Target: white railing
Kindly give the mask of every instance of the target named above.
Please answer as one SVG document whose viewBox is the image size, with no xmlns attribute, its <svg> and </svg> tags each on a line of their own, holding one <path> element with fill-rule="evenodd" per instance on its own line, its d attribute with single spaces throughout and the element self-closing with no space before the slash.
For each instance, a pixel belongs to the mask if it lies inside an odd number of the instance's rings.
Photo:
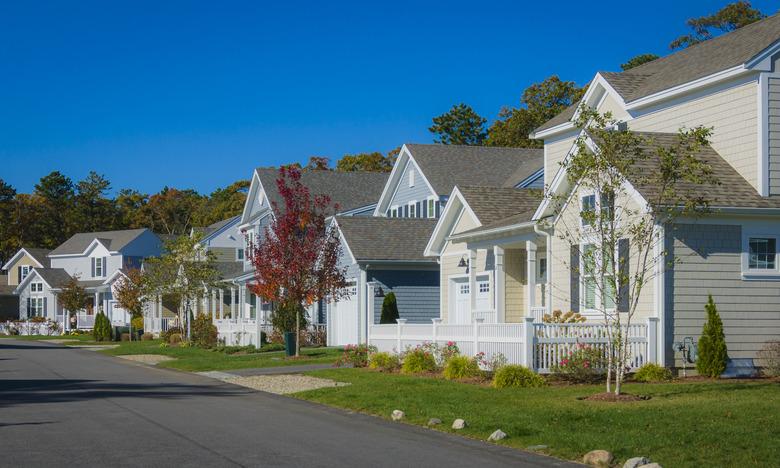
<svg viewBox="0 0 780 468">
<path fill-rule="evenodd" d="M 77 329 L 93 329 L 95 320 L 95 315 L 77 314 Z"/>
<path fill-rule="evenodd" d="M 473 324 L 442 324 L 440 319 L 433 319 L 432 324 L 407 324 L 405 319 L 399 319 L 396 325 L 370 325 L 369 343 L 381 351 L 400 353 L 409 348 L 428 342 L 444 345 L 448 342 L 455 342 L 463 355 L 473 356 L 481 352 L 489 358 L 494 355 L 503 354 L 509 363 L 520 364 L 542 373 L 549 372 L 573 351 L 585 346 L 598 350 L 603 356 L 606 352 L 608 341 L 607 325 L 594 323 L 562 324 L 535 323 L 536 317 L 526 317 L 522 323 L 483 323 L 480 319 Z M 648 318 L 646 322 L 622 328 L 628 337 L 629 349 L 629 368 L 635 369 L 649 362 L 657 362 L 657 318 Z"/>
<path fill-rule="evenodd" d="M 21 320 L 17 321 L 8 321 L 0 323 L 0 335 L 21 335 L 25 336 L 36 335 L 43 335 L 47 336 L 58 335 L 62 333 L 62 325 L 49 320 L 42 322 L 35 322 L 27 320 Z"/>
<path fill-rule="evenodd" d="M 475 310 L 473 313 L 473 320 L 481 320 L 485 323 L 497 323 L 497 315 L 495 310 L 491 309 L 485 309 L 481 310 Z"/>
<path fill-rule="evenodd" d="M 212 321 L 217 328 L 219 340 L 224 341 L 226 345 L 237 346 L 245 346 L 249 345 L 260 346 L 261 342 L 260 338 L 263 331 L 263 324 L 254 319 L 245 318 L 241 319 L 216 319 Z"/>
<path fill-rule="evenodd" d="M 534 322 L 539 323 L 543 322 L 543 317 L 546 312 L 546 307 L 542 306 L 532 306 L 531 309 L 531 315 L 534 319 Z"/>
</svg>

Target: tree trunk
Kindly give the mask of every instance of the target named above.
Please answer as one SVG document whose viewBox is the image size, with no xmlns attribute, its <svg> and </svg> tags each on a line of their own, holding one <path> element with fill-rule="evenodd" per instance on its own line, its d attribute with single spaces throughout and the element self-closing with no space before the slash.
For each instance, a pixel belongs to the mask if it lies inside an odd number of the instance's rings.
<svg viewBox="0 0 780 468">
<path fill-rule="evenodd" d="M 296 314 L 296 332 L 295 347 L 296 345 L 295 356 L 299 358 L 300 344 L 300 309 L 296 308 L 295 312 Z"/>
</svg>

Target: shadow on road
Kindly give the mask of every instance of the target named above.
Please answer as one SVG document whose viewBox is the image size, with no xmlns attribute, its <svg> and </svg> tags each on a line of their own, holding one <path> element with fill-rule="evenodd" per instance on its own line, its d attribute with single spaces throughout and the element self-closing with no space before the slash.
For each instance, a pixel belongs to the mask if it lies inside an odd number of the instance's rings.
<svg viewBox="0 0 780 468">
<path fill-rule="evenodd" d="M 243 388 L 224 385 L 196 385 L 165 383 L 146 383 L 138 384 L 105 382 L 99 380 L 63 379 L 26 379 L 22 380 L 0 380 L 0 409 L 18 405 L 71 402 L 108 398 L 139 398 L 162 399 L 177 399 L 195 396 L 219 396 L 223 397 L 238 396 L 253 392 Z"/>
</svg>

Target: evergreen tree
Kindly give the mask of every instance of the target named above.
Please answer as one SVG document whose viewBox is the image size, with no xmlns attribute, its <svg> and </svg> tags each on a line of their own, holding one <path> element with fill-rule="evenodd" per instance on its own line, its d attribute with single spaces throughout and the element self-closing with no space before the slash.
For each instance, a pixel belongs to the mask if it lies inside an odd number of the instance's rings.
<svg viewBox="0 0 780 468">
<path fill-rule="evenodd" d="M 459 145 L 481 145 L 487 137 L 487 133 L 485 126 L 487 120 L 479 115 L 467 104 L 462 103 L 453 106 L 447 113 L 433 118 L 433 124 L 428 131 L 438 136 L 434 140 L 435 143 Z"/>
<path fill-rule="evenodd" d="M 109 341 L 111 338 L 111 326 L 109 320 L 103 312 L 99 312 L 95 317 L 95 321 L 93 327 L 93 336 L 96 341 Z"/>
<path fill-rule="evenodd" d="M 725 371 L 728 358 L 723 325 L 715 304 L 711 294 L 705 307 L 707 315 L 707 319 L 703 327 L 702 334 L 698 342 L 698 356 L 696 364 L 697 370 L 700 375 L 716 378 Z"/>
<path fill-rule="evenodd" d="M 393 324 L 397 323 L 397 319 L 400 318 L 395 295 L 393 292 L 388 292 L 390 293 L 386 294 L 383 301 L 381 314 L 380 319 L 380 324 Z"/>
</svg>

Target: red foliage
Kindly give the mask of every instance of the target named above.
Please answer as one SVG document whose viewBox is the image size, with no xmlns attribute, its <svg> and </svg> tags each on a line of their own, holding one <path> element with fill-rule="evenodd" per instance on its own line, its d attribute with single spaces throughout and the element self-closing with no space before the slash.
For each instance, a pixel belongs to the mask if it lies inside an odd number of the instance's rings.
<svg viewBox="0 0 780 468">
<path fill-rule="evenodd" d="M 330 197 L 322 194 L 312 195 L 307 187 L 301 183 L 301 170 L 295 167 L 282 167 L 276 182 L 279 193 L 284 201 L 283 207 L 272 204 L 276 216 L 253 250 L 251 259 L 255 269 L 255 283 L 250 286 L 253 292 L 267 300 L 289 305 L 298 304 L 307 306 L 327 296 L 337 298 L 341 296 L 346 285 L 345 270 L 338 265 L 341 252 L 337 231 L 327 226 L 327 217 L 338 208 L 331 204 Z"/>
</svg>

